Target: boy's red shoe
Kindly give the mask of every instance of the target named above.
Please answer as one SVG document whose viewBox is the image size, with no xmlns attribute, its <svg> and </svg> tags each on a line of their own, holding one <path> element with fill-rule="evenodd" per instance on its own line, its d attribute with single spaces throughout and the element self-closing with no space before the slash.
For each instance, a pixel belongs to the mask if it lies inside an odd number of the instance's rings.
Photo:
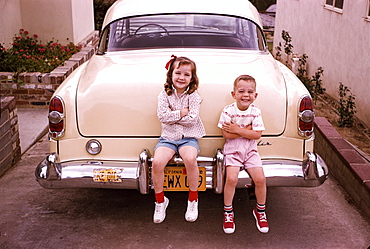
<svg viewBox="0 0 370 249">
<path fill-rule="evenodd" d="M 259 213 L 256 208 L 255 210 L 254 208 L 253 213 L 253 214 L 256 220 L 256 225 L 259 231 L 263 233 L 267 233 L 269 230 L 269 228 L 267 220 L 266 214 L 265 212 Z"/>
<path fill-rule="evenodd" d="M 234 217 L 234 213 L 233 212 L 231 213 L 224 212 L 224 216 L 223 229 L 226 234 L 229 234 L 234 233 L 235 229 Z"/>
</svg>

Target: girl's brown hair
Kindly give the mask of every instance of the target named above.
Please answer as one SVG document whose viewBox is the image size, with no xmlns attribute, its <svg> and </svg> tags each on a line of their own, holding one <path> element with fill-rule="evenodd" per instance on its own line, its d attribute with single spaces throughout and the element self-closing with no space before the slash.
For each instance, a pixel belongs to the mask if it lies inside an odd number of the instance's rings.
<svg viewBox="0 0 370 249">
<path fill-rule="evenodd" d="M 198 88 L 199 82 L 196 72 L 196 64 L 191 60 L 186 57 L 178 57 L 172 61 L 168 70 L 167 74 L 166 83 L 164 84 L 164 88 L 168 96 L 172 95 L 173 91 L 173 88 L 172 75 L 176 65 L 178 69 L 181 65 L 191 65 L 192 71 L 191 69 L 192 75 L 192 77 L 187 94 L 190 94 L 194 92 Z"/>
</svg>

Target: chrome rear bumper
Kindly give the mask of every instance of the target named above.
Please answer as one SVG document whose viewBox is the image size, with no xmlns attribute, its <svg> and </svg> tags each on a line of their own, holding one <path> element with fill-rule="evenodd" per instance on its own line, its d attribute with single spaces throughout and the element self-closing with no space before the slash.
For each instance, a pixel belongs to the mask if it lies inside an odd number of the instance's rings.
<svg viewBox="0 0 370 249">
<path fill-rule="evenodd" d="M 305 158 L 303 162 L 298 161 L 284 160 L 263 160 L 263 164 L 264 172 L 266 179 L 266 183 L 268 187 L 314 187 L 319 186 L 325 182 L 328 177 L 329 171 L 327 166 L 323 159 L 317 154 L 309 152 L 307 152 Z M 239 180 L 236 188 L 245 188 L 246 186 L 251 184 L 251 179 L 245 171 L 241 171 L 239 174 Z"/>
<path fill-rule="evenodd" d="M 37 167 L 35 171 L 36 179 L 43 188 L 98 188 L 121 189 L 136 189 L 143 194 L 148 194 L 152 188 L 151 179 L 151 163 L 152 159 L 149 151 L 145 149 L 140 153 L 138 161 L 81 161 L 60 162 L 58 154 L 54 153 L 47 156 Z M 328 173 L 328 169 L 324 161 L 316 154 L 307 151 L 306 159 L 302 162 L 285 160 L 264 160 L 263 164 L 265 175 L 267 179 L 267 186 L 275 186 L 310 187 L 319 186 L 327 179 Z M 213 189 L 217 193 L 223 193 L 225 170 L 222 151 L 218 149 L 213 158 L 209 157 L 197 157 L 198 165 L 206 168 L 206 189 Z M 94 171 L 99 170 L 108 170 L 114 169 L 117 176 L 115 181 L 101 182 L 93 181 L 94 177 Z M 247 172 L 241 171 L 239 177 L 238 188 L 244 188 L 252 182 Z M 175 158 L 170 165 L 183 165 L 181 158 Z"/>
</svg>

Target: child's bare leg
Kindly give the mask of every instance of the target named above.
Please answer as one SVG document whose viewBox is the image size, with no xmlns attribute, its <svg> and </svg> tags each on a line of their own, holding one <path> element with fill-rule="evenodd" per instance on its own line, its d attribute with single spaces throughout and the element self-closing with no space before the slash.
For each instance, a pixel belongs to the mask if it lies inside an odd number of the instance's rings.
<svg viewBox="0 0 370 249">
<path fill-rule="evenodd" d="M 152 177 L 154 186 L 156 203 L 155 201 L 155 209 L 153 219 L 153 223 L 159 223 L 163 222 L 166 216 L 166 209 L 168 205 L 169 201 L 164 195 L 163 187 L 164 179 L 164 169 L 169 161 L 174 155 L 175 151 L 167 147 L 158 147 L 155 152 L 154 158 L 152 166 Z"/>
<path fill-rule="evenodd" d="M 261 167 L 253 167 L 247 169 L 249 174 L 253 180 L 253 181 L 255 185 L 255 190 L 256 200 L 258 204 L 264 205 L 266 202 L 267 189 L 266 186 L 266 179 L 264 175 L 263 168 Z"/>
<path fill-rule="evenodd" d="M 199 172 L 198 165 L 196 160 L 198 153 L 197 149 L 192 146 L 184 146 L 179 149 L 179 153 L 182 158 L 186 168 L 188 181 L 189 185 L 189 194 L 187 210 L 185 214 L 185 219 L 190 222 L 195 222 L 198 217 L 198 190 Z"/>
<path fill-rule="evenodd" d="M 153 161 L 152 166 L 152 176 L 154 188 L 155 193 L 159 193 L 163 191 L 164 175 L 164 169 L 166 166 L 168 162 L 173 156 L 176 152 L 167 147 L 158 147 L 155 152 Z"/>
<path fill-rule="evenodd" d="M 179 149 L 179 153 L 185 165 L 188 179 L 189 187 L 190 191 L 196 191 L 198 190 L 199 176 L 199 171 L 197 162 L 196 158 L 197 158 L 198 153 L 197 149 L 192 146 L 184 146 Z"/>
<path fill-rule="evenodd" d="M 231 206 L 232 204 L 235 192 L 235 190 L 238 180 L 238 176 L 240 169 L 239 167 L 229 166 L 227 166 L 226 169 L 226 180 L 224 188 L 224 205 L 227 206 Z"/>
</svg>

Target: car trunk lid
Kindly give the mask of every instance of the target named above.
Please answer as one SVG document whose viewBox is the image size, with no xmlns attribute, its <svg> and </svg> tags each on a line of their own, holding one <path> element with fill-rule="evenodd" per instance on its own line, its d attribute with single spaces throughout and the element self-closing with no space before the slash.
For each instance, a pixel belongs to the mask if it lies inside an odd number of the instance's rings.
<svg viewBox="0 0 370 249">
<path fill-rule="evenodd" d="M 108 55 L 92 56 L 79 82 L 76 101 L 78 130 L 84 137 L 158 137 L 161 132 L 161 126 L 156 114 L 157 108 L 157 96 L 162 89 L 166 78 L 166 70 L 164 66 L 174 51 L 158 50 L 135 51 L 116 53 L 112 53 Z M 197 63 L 197 72 L 200 82 L 198 91 L 203 100 L 200 112 L 201 118 L 206 128 L 207 136 L 220 136 L 221 132 L 217 125 L 220 114 L 224 106 L 234 102 L 230 93 L 233 87 L 233 82 L 238 75 L 248 74 L 256 78 L 258 97 L 255 103 L 262 111 L 266 129 L 263 135 L 278 135 L 284 131 L 286 120 L 286 92 L 285 83 L 276 63 L 270 54 L 246 51 L 224 50 L 216 50 L 192 49 L 178 51 L 174 54 L 188 57 Z"/>
</svg>

